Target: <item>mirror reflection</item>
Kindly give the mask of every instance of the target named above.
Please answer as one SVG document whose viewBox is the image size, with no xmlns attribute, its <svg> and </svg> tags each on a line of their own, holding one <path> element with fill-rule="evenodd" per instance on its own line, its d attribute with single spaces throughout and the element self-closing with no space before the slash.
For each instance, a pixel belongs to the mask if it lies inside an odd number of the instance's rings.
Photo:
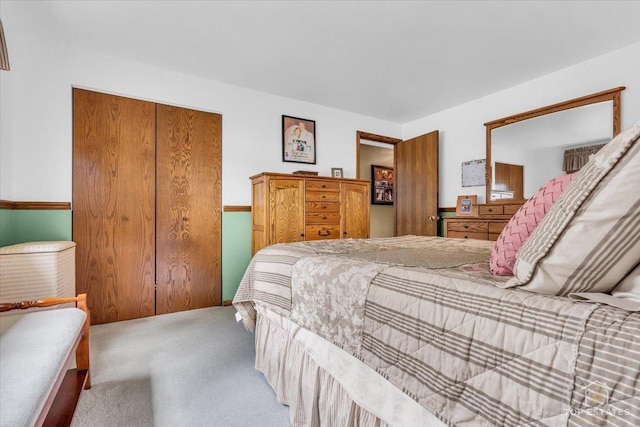
<svg viewBox="0 0 640 427">
<path fill-rule="evenodd" d="M 574 108 L 541 116 L 493 129 L 491 135 L 491 151 L 492 173 L 491 200 L 508 199 L 520 200 L 530 198 L 544 183 L 553 178 L 572 171 L 580 164 L 580 158 L 588 159 L 588 155 L 599 146 L 612 140 L 613 102 L 609 101 Z M 565 162 L 565 153 L 568 157 Z"/>
</svg>

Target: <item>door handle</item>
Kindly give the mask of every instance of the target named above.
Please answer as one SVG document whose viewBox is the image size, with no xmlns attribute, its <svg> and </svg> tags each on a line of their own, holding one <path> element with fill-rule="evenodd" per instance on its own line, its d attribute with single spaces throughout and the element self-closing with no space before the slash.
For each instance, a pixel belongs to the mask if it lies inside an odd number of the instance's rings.
<svg viewBox="0 0 640 427">
<path fill-rule="evenodd" d="M 437 221 L 435 220 L 440 219 L 436 216 L 431 215 L 433 216 L 428 216 L 428 220 L 431 221 Z"/>
<path fill-rule="evenodd" d="M 332 233 L 328 230 L 319 230 L 318 233 L 319 236 L 328 236 Z"/>
</svg>

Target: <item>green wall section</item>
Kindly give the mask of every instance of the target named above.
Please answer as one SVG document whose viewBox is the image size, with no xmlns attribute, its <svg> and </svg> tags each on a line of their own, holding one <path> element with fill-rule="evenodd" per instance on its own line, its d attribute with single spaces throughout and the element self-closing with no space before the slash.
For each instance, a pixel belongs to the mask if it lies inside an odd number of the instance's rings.
<svg viewBox="0 0 640 427">
<path fill-rule="evenodd" d="M 13 210 L 4 209 L 0 209 L 0 246 L 4 246 L 8 245 L 13 244 Z"/>
<path fill-rule="evenodd" d="M 70 210 L 0 210 L 0 246 L 4 246 L 14 244 L 31 241 L 71 240 L 72 228 L 72 215 Z"/>
<path fill-rule="evenodd" d="M 222 289 L 223 301 L 232 300 L 239 286 L 239 284 L 250 261 L 251 257 L 251 212 L 223 212 L 222 217 Z"/>
<path fill-rule="evenodd" d="M 72 214 L 70 210 L 18 210 L 0 209 L 0 246 L 4 246 L 31 241 L 72 240 Z M 223 301 L 232 300 L 234 296 L 251 257 L 251 212 L 223 212 L 222 217 L 222 291 Z"/>
</svg>

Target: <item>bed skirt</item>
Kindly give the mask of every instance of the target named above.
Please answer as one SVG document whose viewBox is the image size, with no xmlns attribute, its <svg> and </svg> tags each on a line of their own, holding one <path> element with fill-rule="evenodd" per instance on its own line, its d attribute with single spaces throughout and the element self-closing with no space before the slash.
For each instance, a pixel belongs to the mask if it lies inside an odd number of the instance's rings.
<svg viewBox="0 0 640 427">
<path fill-rule="evenodd" d="M 356 358 L 327 341 L 273 312 L 257 306 L 258 315 L 255 332 L 256 354 L 255 368 L 262 373 L 275 392 L 279 402 L 290 407 L 290 420 L 294 427 L 349 426 L 444 426 L 440 420 Z"/>
</svg>

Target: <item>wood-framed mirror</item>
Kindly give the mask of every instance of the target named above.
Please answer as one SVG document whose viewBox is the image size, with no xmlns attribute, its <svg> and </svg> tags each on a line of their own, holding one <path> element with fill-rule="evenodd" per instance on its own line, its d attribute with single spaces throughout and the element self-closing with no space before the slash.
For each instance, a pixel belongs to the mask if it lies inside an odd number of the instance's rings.
<svg viewBox="0 0 640 427">
<path fill-rule="evenodd" d="M 577 149 L 605 143 L 621 131 L 621 92 L 626 88 L 623 86 L 573 99 L 506 117 L 485 123 L 486 139 L 486 203 L 511 203 L 525 200 L 530 197 L 549 179 L 562 174 L 563 151 L 569 149 Z"/>
</svg>

